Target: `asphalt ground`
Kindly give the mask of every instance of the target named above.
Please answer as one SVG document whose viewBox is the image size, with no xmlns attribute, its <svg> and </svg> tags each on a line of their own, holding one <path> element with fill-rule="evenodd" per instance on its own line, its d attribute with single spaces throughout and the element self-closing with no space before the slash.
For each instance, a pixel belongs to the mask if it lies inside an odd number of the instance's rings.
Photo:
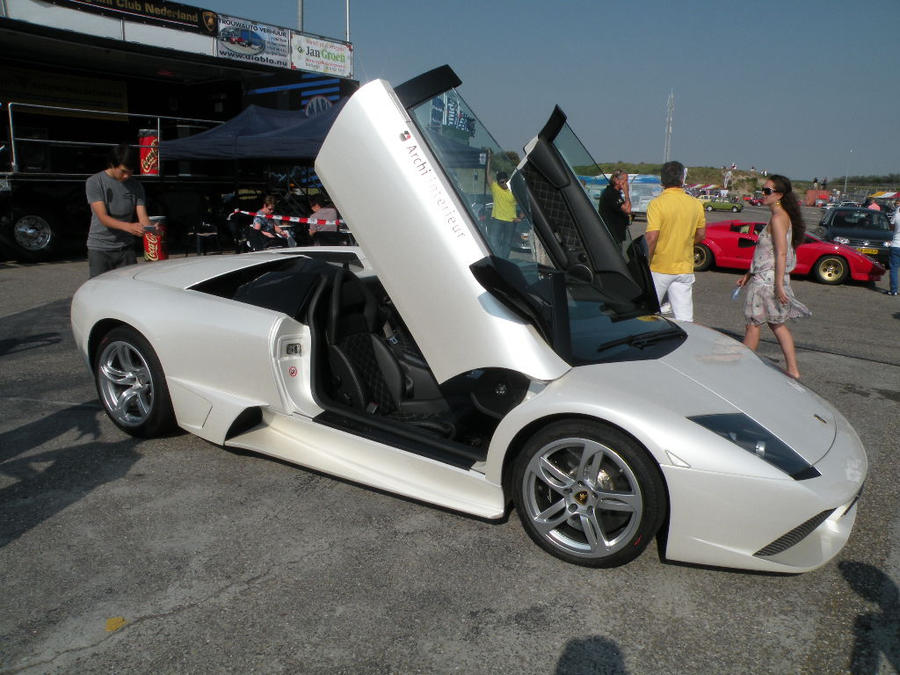
<svg viewBox="0 0 900 675">
<path fill-rule="evenodd" d="M 673 564 L 660 560 L 655 543 L 636 561 L 617 569 L 591 570 L 565 564 L 542 552 L 528 540 L 514 513 L 499 524 L 470 518 L 246 453 L 227 451 L 184 433 L 156 440 L 133 440 L 113 426 L 100 409 L 91 377 L 75 351 L 68 324 L 68 300 L 87 275 L 87 262 L 79 260 L 33 265 L 0 265 L 0 673 L 330 672 L 725 673 L 890 673 L 900 671 L 900 471 L 896 460 L 900 393 L 900 300 L 883 294 L 888 282 L 827 287 L 802 278 L 792 282 L 797 296 L 814 311 L 811 318 L 792 324 L 804 383 L 833 403 L 852 422 L 867 448 L 871 468 L 850 543 L 837 558 L 819 570 L 796 576 L 768 575 Z M 732 335 L 744 331 L 740 305 L 729 298 L 738 272 L 715 270 L 698 274 L 695 289 L 696 320 Z M 781 364 L 780 350 L 766 332 L 759 353 Z M 764 212 L 747 209 L 740 217 L 764 219 Z"/>
</svg>

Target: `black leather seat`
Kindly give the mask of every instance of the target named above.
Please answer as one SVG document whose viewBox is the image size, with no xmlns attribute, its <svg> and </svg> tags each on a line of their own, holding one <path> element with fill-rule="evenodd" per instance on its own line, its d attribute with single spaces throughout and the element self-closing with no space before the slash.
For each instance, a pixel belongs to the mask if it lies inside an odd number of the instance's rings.
<svg viewBox="0 0 900 675">
<path fill-rule="evenodd" d="M 414 380 L 385 338 L 382 329 L 385 322 L 385 315 L 373 293 L 349 270 L 341 269 L 335 274 L 330 301 L 326 338 L 334 397 L 341 403 L 369 414 L 383 416 L 408 423 L 451 439 L 457 431 L 449 406 L 441 396 L 436 383 L 429 374 L 430 382 L 417 386 L 424 391 L 417 392 L 416 380 L 422 381 L 421 371 Z"/>
</svg>

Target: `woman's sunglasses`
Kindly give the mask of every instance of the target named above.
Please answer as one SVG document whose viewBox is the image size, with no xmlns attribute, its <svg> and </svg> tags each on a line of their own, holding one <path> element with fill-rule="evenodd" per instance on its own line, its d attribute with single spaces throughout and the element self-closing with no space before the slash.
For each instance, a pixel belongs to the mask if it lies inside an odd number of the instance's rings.
<svg viewBox="0 0 900 675">
<path fill-rule="evenodd" d="M 763 194 L 767 196 L 772 194 L 776 191 L 773 188 L 765 187 L 761 190 Z"/>
</svg>

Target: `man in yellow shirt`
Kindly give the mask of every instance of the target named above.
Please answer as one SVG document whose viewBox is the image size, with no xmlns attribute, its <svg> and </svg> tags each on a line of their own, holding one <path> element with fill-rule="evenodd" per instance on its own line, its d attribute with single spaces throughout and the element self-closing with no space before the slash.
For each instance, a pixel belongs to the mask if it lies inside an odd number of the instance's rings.
<svg viewBox="0 0 900 675">
<path fill-rule="evenodd" d="M 518 213 L 517 203 L 508 185 L 508 174 L 503 171 L 498 171 L 496 175 L 496 181 L 492 180 L 490 186 L 493 202 L 491 217 L 488 230 L 490 246 L 494 255 L 505 258 L 509 255 L 516 229 L 514 225 L 522 220 Z"/>
<path fill-rule="evenodd" d="M 651 272 L 660 305 L 667 296 L 676 320 L 693 321 L 692 286 L 694 282 L 693 263 L 693 245 L 705 238 L 705 215 L 700 201 L 684 192 L 683 185 L 687 173 L 684 165 L 676 161 L 664 163 L 661 172 L 661 182 L 664 189 L 663 193 L 649 203 L 647 215 L 648 222 L 645 237 L 648 247 Z"/>
</svg>

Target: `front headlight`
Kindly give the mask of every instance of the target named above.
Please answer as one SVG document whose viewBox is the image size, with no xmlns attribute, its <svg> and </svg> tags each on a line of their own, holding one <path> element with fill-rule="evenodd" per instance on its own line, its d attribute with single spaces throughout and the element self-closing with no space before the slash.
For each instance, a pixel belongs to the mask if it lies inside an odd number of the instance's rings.
<svg viewBox="0 0 900 675">
<path fill-rule="evenodd" d="M 844 245 L 848 245 L 850 244 L 850 240 L 846 237 L 837 236 L 832 240 L 836 243 L 842 244 Z"/>
<path fill-rule="evenodd" d="M 718 414 L 694 416 L 688 419 L 713 432 L 781 470 L 796 480 L 803 480 L 817 477 L 821 474 L 794 450 L 742 412 L 734 414 Z"/>
</svg>

